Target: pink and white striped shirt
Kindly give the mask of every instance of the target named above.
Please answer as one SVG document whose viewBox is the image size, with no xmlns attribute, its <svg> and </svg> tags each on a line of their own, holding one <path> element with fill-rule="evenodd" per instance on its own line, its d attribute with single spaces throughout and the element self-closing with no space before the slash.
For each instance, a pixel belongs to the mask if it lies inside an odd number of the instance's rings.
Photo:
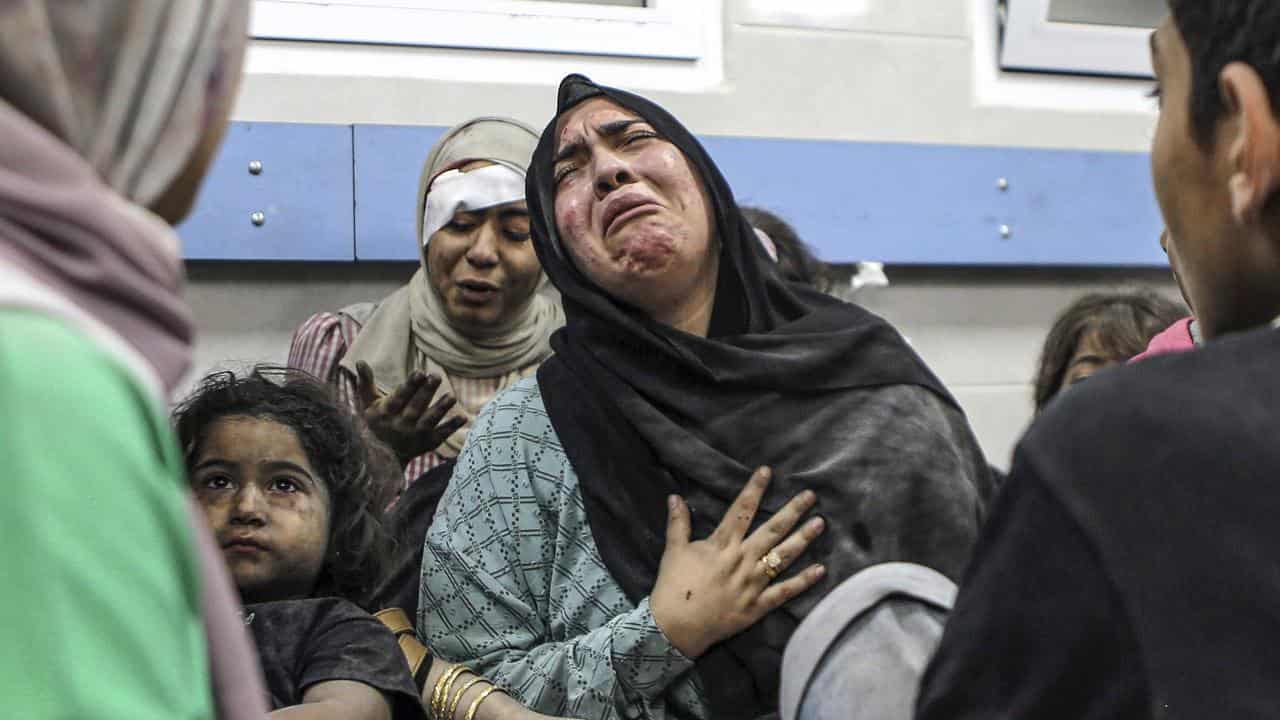
<svg viewBox="0 0 1280 720">
<path fill-rule="evenodd" d="M 362 324 L 345 312 L 330 313 L 322 312 L 311 316 L 299 326 L 292 339 L 288 361 L 290 367 L 304 371 L 324 381 L 334 388 L 339 400 L 360 412 L 356 377 L 339 364 L 362 328 Z M 474 417 L 486 403 L 494 397 L 501 388 L 502 377 L 486 378 L 466 378 L 449 375 L 458 404 L 468 415 Z M 452 458 L 433 451 L 414 458 L 405 469 L 403 490 L 429 470 Z"/>
</svg>

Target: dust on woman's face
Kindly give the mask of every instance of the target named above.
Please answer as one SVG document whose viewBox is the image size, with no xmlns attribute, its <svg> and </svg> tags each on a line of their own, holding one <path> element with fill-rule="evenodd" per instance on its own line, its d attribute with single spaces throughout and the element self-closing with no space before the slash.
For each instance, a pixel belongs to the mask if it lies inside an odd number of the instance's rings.
<svg viewBox="0 0 1280 720">
<path fill-rule="evenodd" d="M 709 204 L 703 184 L 683 153 L 637 114 L 601 97 L 584 102 L 565 114 L 558 123 L 555 162 L 555 219 L 562 242 L 581 272 L 612 297 L 642 310 L 693 294 L 702 282 L 714 284 L 715 262 Z"/>
</svg>

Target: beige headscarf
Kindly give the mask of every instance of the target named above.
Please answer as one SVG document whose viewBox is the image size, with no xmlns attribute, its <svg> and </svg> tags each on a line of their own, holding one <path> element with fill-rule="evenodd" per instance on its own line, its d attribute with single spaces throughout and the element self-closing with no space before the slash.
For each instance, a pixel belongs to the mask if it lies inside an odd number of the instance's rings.
<svg viewBox="0 0 1280 720">
<path fill-rule="evenodd" d="M 0 5 L 0 97 L 71 146 L 116 191 L 139 205 L 149 206 L 182 170 L 209 127 L 211 102 L 234 83 L 225 74 L 239 63 L 227 62 L 243 53 L 247 36 L 248 3 L 239 0 L 95 0 L 91 2 L 67 2 L 63 0 L 11 0 Z"/>
<path fill-rule="evenodd" d="M 501 378 L 501 388 L 531 374 L 551 353 L 548 336 L 565 322 L 560 304 L 535 291 L 526 304 L 502 324 L 479 333 L 464 333 L 450 323 L 443 302 L 428 280 L 426 238 L 422 238 L 424 209 L 432 181 L 444 172 L 481 159 L 526 173 L 538 136 L 534 130 L 512 119 L 484 117 L 466 121 L 447 132 L 432 149 L 421 173 L 416 210 L 420 267 L 408 283 L 383 301 L 365 325 L 340 364 L 354 374 L 359 360 L 371 365 L 379 391 L 390 392 L 402 384 L 416 368 L 439 376 L 442 382 L 438 394 L 454 393 L 448 376 L 471 378 Z M 475 410 L 459 402 L 458 409 L 468 422 L 437 451 L 446 456 L 458 455 Z"/>
<path fill-rule="evenodd" d="M 12 0 L 0 3 L 0 135 L 8 145 L 0 171 L 6 174 L 0 192 L 0 259 L 28 273 L 118 333 L 144 362 L 125 357 L 122 362 L 144 376 L 148 366 L 156 372 L 140 379 L 145 387 L 162 392 L 173 389 L 188 367 L 193 329 L 189 311 L 181 296 L 183 276 L 178 239 L 166 223 L 143 209 L 157 200 L 183 170 L 229 100 L 247 41 L 248 7 L 242 0 L 96 0 L 92 2 Z"/>
<path fill-rule="evenodd" d="M 237 0 L 0 0 L 0 306 L 32 308 L 62 318 L 82 331 L 119 362 L 150 395 L 158 412 L 189 364 L 193 324 L 182 294 L 183 274 L 177 237 L 165 222 L 144 208 L 160 197 L 187 166 L 194 151 L 222 117 L 247 43 L 248 1 Z M 193 552 L 199 557 L 202 583 L 200 601 L 206 629 L 214 701 L 223 720 L 260 720 L 265 714 L 265 692 L 250 639 L 238 615 L 238 601 L 219 552 L 195 507 Z"/>
</svg>

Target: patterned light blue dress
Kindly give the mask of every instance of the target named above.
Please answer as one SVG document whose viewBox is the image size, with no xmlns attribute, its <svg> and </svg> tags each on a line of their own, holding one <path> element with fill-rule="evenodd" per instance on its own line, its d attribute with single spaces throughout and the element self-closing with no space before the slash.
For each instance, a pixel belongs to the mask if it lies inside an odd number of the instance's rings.
<svg viewBox="0 0 1280 720">
<path fill-rule="evenodd" d="M 578 480 L 547 415 L 536 380 L 529 377 L 498 395 L 483 411 L 472 428 L 425 542 L 418 624 L 423 641 L 442 658 L 467 664 L 510 691 L 514 697 L 540 713 L 586 719 L 708 717 L 709 711 L 691 661 L 673 647 L 655 623 L 647 599 L 634 606 L 604 567 L 588 523 Z"/>
</svg>

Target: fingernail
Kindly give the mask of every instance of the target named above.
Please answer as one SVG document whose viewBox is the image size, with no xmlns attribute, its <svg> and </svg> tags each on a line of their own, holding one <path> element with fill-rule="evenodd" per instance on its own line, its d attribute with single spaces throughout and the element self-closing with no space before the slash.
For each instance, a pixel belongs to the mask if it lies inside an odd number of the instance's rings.
<svg viewBox="0 0 1280 720">
<path fill-rule="evenodd" d="M 815 492 L 811 490 L 807 490 L 802 493 L 801 497 L 801 501 L 806 505 L 810 505 L 816 502 L 817 497 Z"/>
<path fill-rule="evenodd" d="M 822 577 L 826 572 L 825 566 L 821 565 L 817 565 L 814 570 L 814 574 L 818 577 Z"/>
<path fill-rule="evenodd" d="M 674 511 L 678 507 L 679 501 L 678 496 L 674 495 L 669 495 L 668 499 L 668 503 L 669 509 Z"/>
<path fill-rule="evenodd" d="M 816 531 L 820 531 L 824 528 L 825 524 L 824 518 L 817 517 L 810 520 L 809 525 L 812 530 Z"/>
</svg>

